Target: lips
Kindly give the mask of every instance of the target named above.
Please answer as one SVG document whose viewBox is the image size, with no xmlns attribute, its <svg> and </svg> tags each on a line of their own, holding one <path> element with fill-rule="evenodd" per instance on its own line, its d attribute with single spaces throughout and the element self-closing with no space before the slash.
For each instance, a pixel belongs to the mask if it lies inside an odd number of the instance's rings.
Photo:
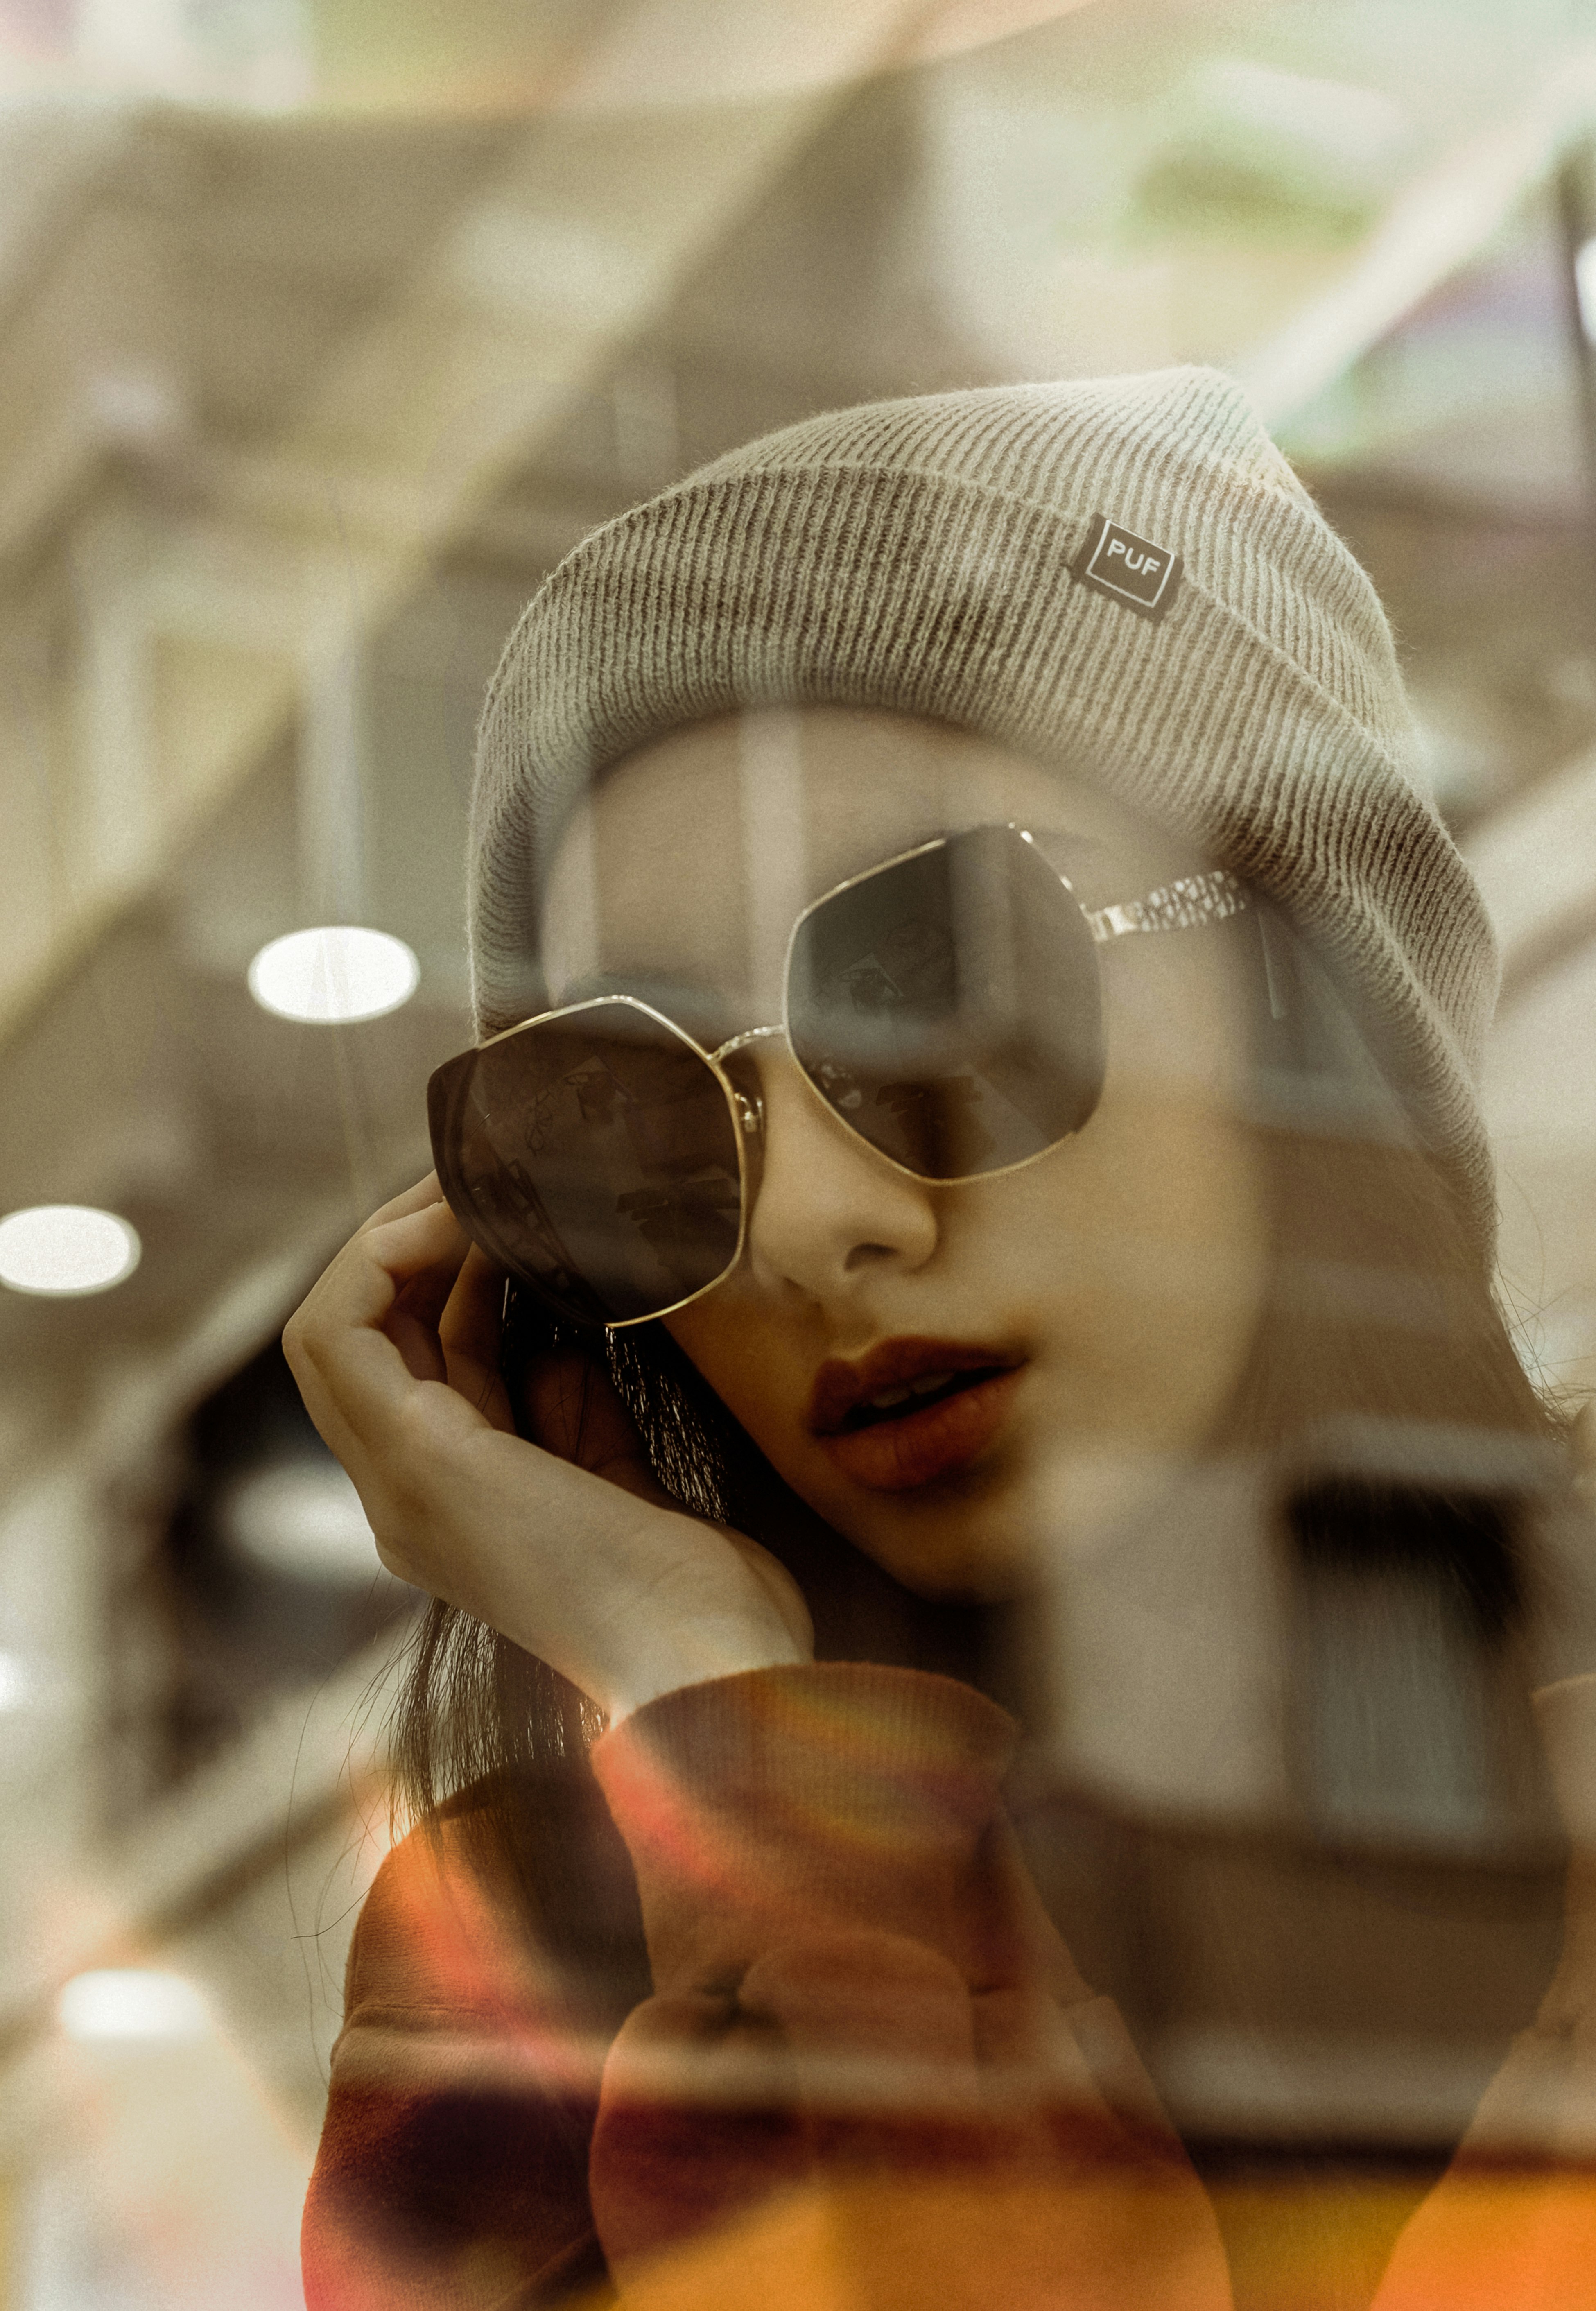
<svg viewBox="0 0 1596 2311">
<path fill-rule="evenodd" d="M 856 1364 L 835 1358 L 822 1367 L 811 1399 L 808 1425 L 840 1472 L 872 1490 L 905 1491 L 959 1472 L 978 1459 L 1001 1429 L 1021 1375 L 1024 1360 L 1011 1349 L 928 1338 L 901 1338 L 882 1343 Z"/>
</svg>

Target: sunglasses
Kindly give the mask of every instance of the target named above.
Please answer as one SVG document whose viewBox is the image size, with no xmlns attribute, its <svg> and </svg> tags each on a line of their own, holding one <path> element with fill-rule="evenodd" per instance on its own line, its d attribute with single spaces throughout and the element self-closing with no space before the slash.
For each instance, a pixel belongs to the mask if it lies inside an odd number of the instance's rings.
<svg viewBox="0 0 1596 2311">
<path fill-rule="evenodd" d="M 740 1261 L 754 1191 L 764 1118 L 751 1047 L 781 1038 L 817 1098 L 891 1164 L 925 1182 L 951 1185 L 1015 1171 L 1048 1153 L 1087 1123 L 1102 1094 L 1105 1063 L 1097 947 L 1126 935 L 1199 928 L 1237 914 L 1250 903 L 1243 885 L 1224 870 L 1180 880 L 1132 901 L 1088 911 L 1025 830 L 990 824 L 934 839 L 845 881 L 799 913 L 788 943 L 782 1025 L 752 1028 L 708 1051 L 662 1012 L 632 995 L 598 996 L 536 1016 L 444 1063 L 428 1082 L 429 1122 L 438 1177 L 449 1204 L 471 1240 L 569 1321 L 615 1329 L 675 1312 L 722 1282 Z"/>
</svg>

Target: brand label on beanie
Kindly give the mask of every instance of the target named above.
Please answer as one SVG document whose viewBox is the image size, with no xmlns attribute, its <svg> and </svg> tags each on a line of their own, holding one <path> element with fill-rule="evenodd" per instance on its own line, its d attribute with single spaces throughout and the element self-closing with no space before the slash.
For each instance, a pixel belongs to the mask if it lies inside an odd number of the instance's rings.
<svg viewBox="0 0 1596 2311">
<path fill-rule="evenodd" d="M 1155 621 L 1163 619 L 1179 592 L 1182 568 L 1182 558 L 1168 549 L 1139 537 L 1101 514 L 1095 517 L 1083 552 L 1073 565 L 1075 575 L 1084 583 Z"/>
</svg>

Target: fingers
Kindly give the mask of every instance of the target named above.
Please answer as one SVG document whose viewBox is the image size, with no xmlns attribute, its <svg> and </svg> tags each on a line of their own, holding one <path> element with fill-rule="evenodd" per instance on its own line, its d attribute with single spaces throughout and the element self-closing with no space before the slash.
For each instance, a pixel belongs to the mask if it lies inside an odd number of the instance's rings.
<svg viewBox="0 0 1596 2311">
<path fill-rule="evenodd" d="M 531 1434 L 545 1449 L 646 1499 L 664 1501 L 667 1497 L 653 1475 L 641 1435 L 605 1369 L 592 1356 L 576 1348 L 561 1348 L 533 1358 L 525 1377 L 525 1404 Z"/>
<path fill-rule="evenodd" d="M 440 1215 L 448 1209 L 434 1172 L 384 1205 L 363 1224 L 357 1236 L 383 1240 L 378 1260 L 397 1285 L 392 1305 L 383 1325 L 414 1378 L 446 1379 L 446 1359 L 438 1338 L 439 1322 L 451 1291 L 466 1244 L 463 1232 L 454 1225 L 459 1258 L 430 1260 L 417 1270 L 409 1264 L 416 1237 L 411 1231 L 397 1236 L 393 1232 L 398 1221 L 430 1217 L 438 1229 L 445 1226 Z M 433 1240 L 433 1228 L 428 1228 L 419 1241 L 429 1247 Z"/>
<path fill-rule="evenodd" d="M 446 1380 L 449 1377 L 447 1356 L 440 1339 L 440 1323 L 458 1281 L 467 1252 L 466 1240 L 457 1225 L 446 1252 L 411 1272 L 397 1273 L 390 1265 L 388 1269 L 397 1287 L 382 1329 L 399 1351 L 410 1374 L 416 1379 Z M 371 1239 L 375 1251 L 392 1229 L 406 1223 L 394 1222 Z M 416 1216 L 430 1223 L 429 1238 L 439 1227 L 431 1212 Z"/>
<path fill-rule="evenodd" d="M 437 1326 L 449 1383 L 497 1427 L 512 1433 L 515 1423 L 501 1369 L 504 1274 L 475 1246 L 470 1247 Z"/>
<path fill-rule="evenodd" d="M 284 1346 L 313 1420 L 356 1484 L 384 1565 L 546 1658 L 613 1714 L 680 1684 L 804 1656 L 803 1602 L 772 1562 L 676 1509 L 652 1478 L 642 1441 L 601 1364 L 576 1349 L 533 1359 L 527 1383 L 530 1426 L 549 1451 L 517 1436 L 499 1372 L 501 1278 L 467 1240 L 428 1181 L 377 1212 L 333 1260 L 284 1332 Z"/>
<path fill-rule="evenodd" d="M 452 1368 L 457 1360 L 467 1365 L 497 1367 L 501 1351 L 505 1276 L 475 1244 L 467 1252 L 439 1321 L 439 1337 Z"/>
<path fill-rule="evenodd" d="M 413 1186 L 390 1199 L 368 1217 L 357 1233 L 363 1234 L 384 1225 L 392 1219 L 406 1217 L 414 1212 L 445 1201 L 435 1172 L 432 1172 Z"/>
<path fill-rule="evenodd" d="M 350 1466 L 350 1452 L 360 1453 L 363 1434 L 399 1416 L 404 1397 L 415 1380 L 447 1377 L 436 1325 L 465 1258 L 466 1239 L 445 1203 L 424 1198 L 424 1183 L 365 1225 L 335 1259 L 283 1331 L 284 1350 L 312 1417 L 329 1447 Z"/>
</svg>

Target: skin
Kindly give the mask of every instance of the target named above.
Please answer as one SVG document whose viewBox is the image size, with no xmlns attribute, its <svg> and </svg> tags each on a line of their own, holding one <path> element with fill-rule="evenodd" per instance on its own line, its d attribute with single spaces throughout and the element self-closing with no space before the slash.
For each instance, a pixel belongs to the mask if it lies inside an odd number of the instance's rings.
<svg viewBox="0 0 1596 2311">
<path fill-rule="evenodd" d="M 1243 1065 L 1234 941 L 1214 933 L 1129 938 L 1103 950 L 1109 1076 L 1087 1129 L 1034 1164 L 1005 1176 L 939 1188 L 897 1171 L 824 1107 L 779 1042 L 754 1046 L 768 1122 L 764 1168 L 740 1271 L 666 1323 L 693 1362 L 798 1495 L 900 1579 L 923 1592 L 1000 1594 L 1012 1590 L 1032 1559 L 1041 1501 L 1108 1460 L 1153 1461 L 1188 1452 L 1212 1428 L 1250 1343 L 1262 1290 L 1266 1227 L 1260 1173 L 1236 1102 Z M 781 1020 L 785 934 L 796 910 L 859 870 L 945 830 L 1012 821 L 1036 831 L 1090 908 L 1203 869 L 1201 856 L 1143 825 L 1107 798 L 965 733 L 885 714 L 813 709 L 800 719 L 802 815 L 767 800 L 759 727 L 727 721 L 674 733 L 604 781 L 550 878 L 545 955 L 556 1000 L 580 993 L 592 971 L 636 991 L 702 989 L 715 995 L 711 1036 Z M 842 1475 L 804 1417 L 820 1365 L 905 1333 L 987 1342 L 1027 1359 L 1011 1415 L 996 1446 L 967 1474 L 904 1494 L 880 1494 Z M 788 872 L 766 876 L 774 924 L 761 923 L 745 858 L 780 845 Z"/>
<path fill-rule="evenodd" d="M 906 1584 L 926 1594 L 1014 1596 L 1045 1576 L 1048 1552 L 1147 1493 L 1211 1433 L 1251 1345 L 1266 1284 L 1269 1233 L 1261 1166 L 1242 1111 L 1244 940 L 1214 930 L 1126 938 L 1101 950 L 1109 1068 L 1098 1109 L 1082 1131 L 1029 1166 L 999 1178 L 939 1187 L 897 1171 L 824 1108 L 776 1038 L 752 1046 L 767 1116 L 763 1169 L 738 1270 L 668 1321 L 672 1334 L 787 1481 L 833 1526 Z M 638 1441 L 608 1391 L 568 1362 L 534 1376 L 536 1446 L 516 1436 L 496 1365 L 497 1280 L 425 1182 L 370 1221 L 316 1286 L 284 1339 L 317 1426 L 353 1475 L 389 1567 L 473 1611 L 571 1675 L 614 1716 L 685 1681 L 807 1657 L 807 1617 L 789 1579 L 754 1544 L 670 1509 L 648 1476 Z M 643 749 L 605 776 L 563 839 L 546 889 L 545 961 L 554 1001 L 572 1000 L 598 978 L 655 1000 L 704 1042 L 780 1020 L 785 937 L 798 909 L 843 878 L 942 831 L 1010 821 L 1032 829 L 1087 908 L 1137 896 L 1207 863 L 1095 789 L 971 735 L 884 713 L 811 709 L 693 726 Z M 850 1479 L 810 1429 L 807 1412 L 820 1366 L 907 1334 L 983 1344 L 1020 1364 L 997 1435 L 968 1468 L 909 1491 L 884 1492 Z M 585 1388 L 589 1415 L 579 1452 L 575 1403 Z"/>
<path fill-rule="evenodd" d="M 1050 1549 L 1085 1545 L 1103 1519 L 1169 1481 L 1212 1433 L 1252 1346 L 1267 1281 L 1269 1230 L 1262 1169 L 1243 1112 L 1245 937 L 1223 930 L 1123 940 L 1101 953 L 1110 1068 L 1097 1111 L 1078 1136 L 1009 1177 L 938 1188 L 894 1170 L 828 1113 L 775 1042 L 755 1047 L 767 1124 L 764 1169 L 739 1270 L 668 1322 L 676 1339 L 797 1492 L 868 1555 L 926 1593 L 1022 1595 L 1048 1577 Z M 314 1418 L 357 1484 L 386 1565 L 501 1630 L 579 1683 L 614 1719 L 685 1683 L 805 1660 L 808 1618 L 790 1578 L 747 1538 L 680 1513 L 658 1493 L 622 1406 L 580 1359 L 551 1360 L 533 1374 L 520 1437 L 498 1371 L 500 1277 L 466 1243 L 430 1179 L 377 1213 L 340 1253 L 289 1325 L 284 1346 Z M 610 772 L 571 829 L 552 869 L 545 958 L 556 998 L 571 996 L 595 971 L 651 993 L 658 978 L 712 994 L 721 1035 L 781 1016 L 780 955 L 794 912 L 843 876 L 942 830 L 1012 819 L 1036 830 L 1089 907 L 1138 895 L 1205 863 L 1091 789 L 969 737 L 883 716 L 818 711 L 676 733 Z M 820 1366 L 905 1333 L 1000 1344 L 1023 1360 L 1001 1430 L 958 1478 L 895 1494 L 852 1483 L 809 1430 L 806 1408 Z M 1567 2033 L 1588 2013 L 1596 1947 L 1596 1862 L 1577 1794 L 1593 1748 L 1589 1679 L 1548 1696 L 1552 1762 L 1583 1852 L 1570 1879 L 1569 1939 L 1540 2028 Z M 1452 2245 L 1447 2184 L 1406 2233 L 1390 2285 L 1441 2268 Z M 1505 2286 L 1522 2240 L 1511 2226 Z M 1215 2248 L 1214 2288 L 1229 2296 Z"/>
</svg>

